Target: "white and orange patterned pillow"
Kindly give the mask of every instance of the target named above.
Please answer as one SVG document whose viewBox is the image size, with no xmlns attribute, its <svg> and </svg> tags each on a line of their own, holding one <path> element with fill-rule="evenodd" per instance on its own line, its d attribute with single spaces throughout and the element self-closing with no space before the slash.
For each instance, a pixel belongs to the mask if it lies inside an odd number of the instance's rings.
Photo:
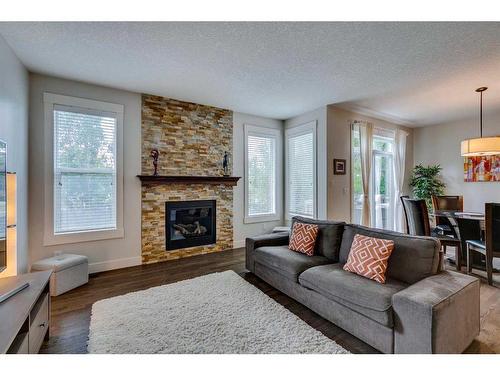
<svg viewBox="0 0 500 375">
<path fill-rule="evenodd" d="M 303 223 L 295 222 L 292 227 L 292 231 L 289 243 L 289 249 L 298 252 L 303 253 L 309 256 L 313 256 L 315 244 L 319 229 L 317 225 L 313 224 L 307 224 Z"/>
<path fill-rule="evenodd" d="M 349 255 L 346 263 L 342 269 L 376 281 L 380 283 L 385 283 L 386 278 L 385 274 L 387 269 L 388 260 L 394 248 L 394 241 L 360 235 L 361 234 L 356 234 L 352 243 Z"/>
</svg>

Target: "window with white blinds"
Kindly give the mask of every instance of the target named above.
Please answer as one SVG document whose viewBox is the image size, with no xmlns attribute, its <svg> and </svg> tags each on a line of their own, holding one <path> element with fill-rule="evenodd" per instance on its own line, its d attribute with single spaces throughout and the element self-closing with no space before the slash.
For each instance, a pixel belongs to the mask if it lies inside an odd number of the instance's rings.
<svg viewBox="0 0 500 375">
<path fill-rule="evenodd" d="M 124 237 L 123 220 L 123 105 L 49 93 L 43 93 L 45 119 L 44 128 L 45 134 L 44 227 L 43 242 L 45 246 L 118 238 Z"/>
<path fill-rule="evenodd" d="M 278 130 L 262 128 L 254 126 L 245 125 L 245 212 L 245 222 L 253 222 L 275 220 L 279 219 L 277 199 L 278 195 L 278 158 L 279 140 L 280 134 Z"/>
<path fill-rule="evenodd" d="M 54 128 L 54 234 L 109 229 L 116 229 L 117 225 L 116 152 L 116 130 L 117 120 L 115 114 L 88 110 L 56 105 L 53 112 Z"/>
<path fill-rule="evenodd" d="M 298 215 L 308 217 L 316 217 L 316 123 L 309 123 L 287 130 L 286 135 L 286 166 L 287 176 L 286 197 L 288 218 Z"/>
</svg>

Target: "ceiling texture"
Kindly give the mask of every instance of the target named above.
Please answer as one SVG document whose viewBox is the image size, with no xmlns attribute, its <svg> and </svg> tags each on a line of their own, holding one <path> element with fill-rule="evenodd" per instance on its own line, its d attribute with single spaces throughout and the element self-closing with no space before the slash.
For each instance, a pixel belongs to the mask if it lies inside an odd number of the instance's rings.
<svg viewBox="0 0 500 375">
<path fill-rule="evenodd" d="M 285 23 L 273 22 L 262 23 L 120 22 L 90 23 L 0 22 L 0 33 L 30 71 L 138 92 L 160 95 L 277 119 L 285 119 L 328 104 L 336 104 L 411 126 L 422 126 L 478 116 L 478 97 L 474 90 L 481 85 L 490 87 L 484 96 L 485 122 L 489 112 L 500 110 L 500 23 L 414 23 L 380 22 Z"/>
</svg>

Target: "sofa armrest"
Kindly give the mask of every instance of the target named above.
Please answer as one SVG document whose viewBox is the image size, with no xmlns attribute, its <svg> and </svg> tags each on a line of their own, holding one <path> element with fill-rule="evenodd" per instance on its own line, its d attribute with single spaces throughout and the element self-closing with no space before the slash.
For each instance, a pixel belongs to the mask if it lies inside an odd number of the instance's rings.
<svg viewBox="0 0 500 375">
<path fill-rule="evenodd" d="M 246 267 L 252 274 L 255 270 L 254 261 L 254 255 L 253 253 L 256 248 L 267 246 L 279 246 L 288 245 L 289 237 L 289 232 L 279 232 L 275 233 L 252 237 L 246 239 Z"/>
<path fill-rule="evenodd" d="M 479 333 L 480 325 L 480 282 L 477 278 L 451 271 L 445 271 L 424 279 L 393 295 L 392 300 L 395 320 L 394 335 L 394 353 L 462 353 Z"/>
</svg>

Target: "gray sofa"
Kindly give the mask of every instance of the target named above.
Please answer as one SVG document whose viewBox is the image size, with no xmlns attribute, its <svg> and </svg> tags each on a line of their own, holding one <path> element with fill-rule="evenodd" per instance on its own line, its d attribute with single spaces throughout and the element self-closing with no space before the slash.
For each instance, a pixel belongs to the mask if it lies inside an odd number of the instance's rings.
<svg viewBox="0 0 500 375">
<path fill-rule="evenodd" d="M 288 250 L 288 232 L 260 236 L 246 239 L 246 268 L 260 278 L 330 321 L 384 353 L 462 353 L 478 334 L 480 325 L 479 296 L 480 281 L 476 278 L 455 272 L 441 270 L 439 241 L 429 237 L 420 237 L 338 222 L 313 220 L 294 216 L 293 221 L 318 224 L 319 228 L 314 257 Z M 389 259 L 386 284 L 382 284 L 343 270 L 343 266 L 347 260 L 353 239 L 356 233 L 368 236 L 394 240 L 395 247 Z"/>
</svg>

